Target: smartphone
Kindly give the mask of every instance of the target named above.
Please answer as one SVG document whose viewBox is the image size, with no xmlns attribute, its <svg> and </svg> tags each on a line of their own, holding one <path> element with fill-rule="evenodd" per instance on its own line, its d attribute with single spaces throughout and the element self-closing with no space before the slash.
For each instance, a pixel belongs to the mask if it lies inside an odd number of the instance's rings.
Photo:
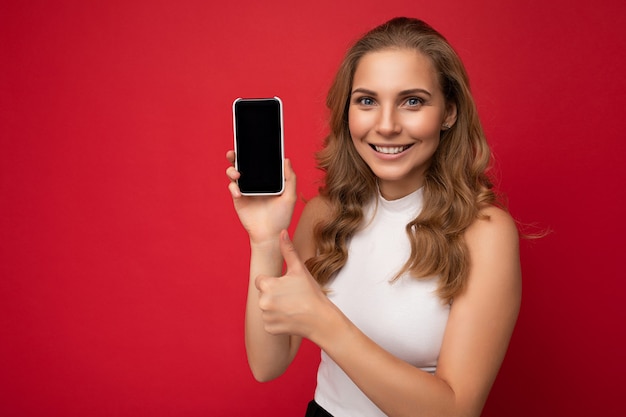
<svg viewBox="0 0 626 417">
<path fill-rule="evenodd" d="M 271 98 L 236 98 L 233 103 L 234 143 L 236 155 L 235 166 L 240 173 L 238 184 L 240 190 L 243 195 L 277 195 L 282 193 L 284 189 L 284 162 L 283 115 L 283 107 L 281 99 L 277 97 Z"/>
</svg>

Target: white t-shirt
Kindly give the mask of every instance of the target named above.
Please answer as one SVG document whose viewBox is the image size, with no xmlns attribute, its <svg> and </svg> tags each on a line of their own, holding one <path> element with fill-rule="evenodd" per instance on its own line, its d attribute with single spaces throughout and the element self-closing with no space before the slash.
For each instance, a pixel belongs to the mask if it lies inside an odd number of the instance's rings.
<svg viewBox="0 0 626 417">
<path fill-rule="evenodd" d="M 397 357 L 432 374 L 435 370 L 450 309 L 449 304 L 443 302 L 436 294 L 438 278 L 419 279 L 404 274 L 397 281 L 391 282 L 410 256 L 410 243 L 404 227 L 418 215 L 422 207 L 423 191 L 419 190 L 398 200 L 388 201 L 380 196 L 364 209 L 366 226 L 355 234 L 349 242 L 347 263 L 329 284 L 329 299 L 363 332 L 380 346 Z M 314 400 L 335 417 L 377 417 L 386 416 L 358 388 L 329 356 L 322 351 Z"/>
</svg>

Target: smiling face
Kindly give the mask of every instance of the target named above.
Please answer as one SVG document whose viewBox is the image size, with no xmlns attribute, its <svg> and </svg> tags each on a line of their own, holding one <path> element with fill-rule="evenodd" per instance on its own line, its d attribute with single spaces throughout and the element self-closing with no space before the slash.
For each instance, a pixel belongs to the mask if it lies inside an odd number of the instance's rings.
<svg viewBox="0 0 626 417">
<path fill-rule="evenodd" d="M 438 147 L 443 124 L 453 125 L 456 117 L 456 107 L 446 103 L 433 65 L 427 57 L 413 50 L 403 49 L 390 49 L 368 53 L 361 58 L 354 75 L 349 107 L 349 128 L 353 143 L 358 153 L 378 178 L 381 194 L 388 200 L 400 198 L 423 186 L 424 176 L 433 155 Z"/>
</svg>

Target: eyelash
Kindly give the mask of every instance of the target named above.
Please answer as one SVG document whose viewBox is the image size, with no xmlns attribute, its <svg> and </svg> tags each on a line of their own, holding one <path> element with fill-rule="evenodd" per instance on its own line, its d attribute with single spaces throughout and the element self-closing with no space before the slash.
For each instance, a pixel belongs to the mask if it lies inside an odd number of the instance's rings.
<svg viewBox="0 0 626 417">
<path fill-rule="evenodd" d="M 404 104 L 408 105 L 408 107 L 418 107 L 424 104 L 425 100 L 419 97 L 410 97 L 405 100 L 404 99 Z M 376 102 L 373 98 L 366 96 L 362 97 L 357 98 L 356 102 L 361 105 L 366 106 L 371 106 Z M 417 103 L 411 104 L 407 104 L 411 101 L 415 101 Z M 368 103 L 365 102 L 368 101 Z"/>
<path fill-rule="evenodd" d="M 408 105 L 411 107 L 420 106 L 423 104 L 424 104 L 424 100 L 422 98 L 416 97 L 411 97 L 406 100 L 404 102 L 408 104 L 408 102 L 414 100 L 418 103 L 412 105 Z"/>
</svg>

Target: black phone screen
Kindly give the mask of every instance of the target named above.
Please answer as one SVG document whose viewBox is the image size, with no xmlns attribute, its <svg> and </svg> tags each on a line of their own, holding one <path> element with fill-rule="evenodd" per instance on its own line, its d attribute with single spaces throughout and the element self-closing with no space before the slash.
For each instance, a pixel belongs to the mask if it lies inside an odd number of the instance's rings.
<svg viewBox="0 0 626 417">
<path fill-rule="evenodd" d="M 240 191 L 245 194 L 277 194 L 283 191 L 283 155 L 282 132 L 282 111 L 280 99 L 275 98 L 270 99 L 239 99 L 235 101 L 234 106 L 235 140 L 237 164 L 237 168 L 241 175 L 238 181 Z"/>
</svg>

